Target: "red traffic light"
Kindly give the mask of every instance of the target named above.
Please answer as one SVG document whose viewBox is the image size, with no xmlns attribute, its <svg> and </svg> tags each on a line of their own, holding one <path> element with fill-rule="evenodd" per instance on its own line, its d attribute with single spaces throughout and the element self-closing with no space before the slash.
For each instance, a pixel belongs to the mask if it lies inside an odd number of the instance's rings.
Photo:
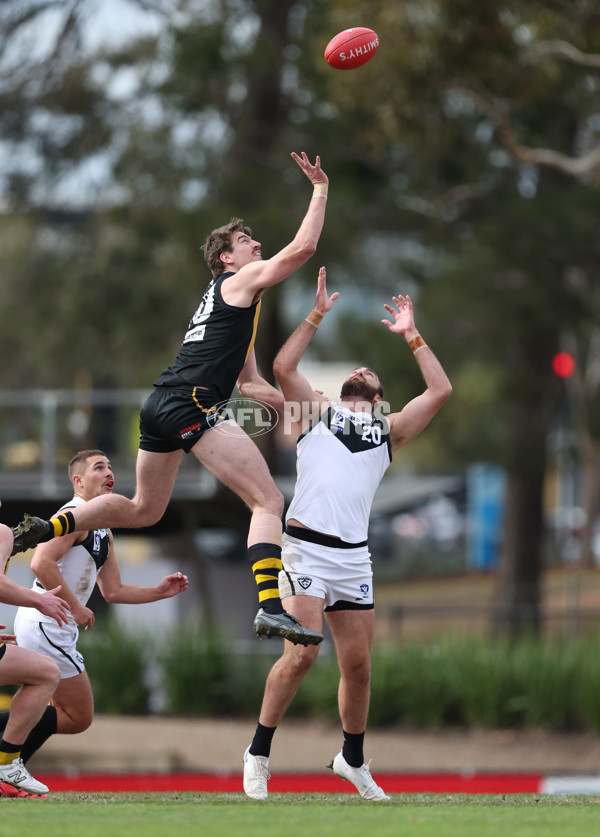
<svg viewBox="0 0 600 837">
<path fill-rule="evenodd" d="M 575 370 L 575 361 L 573 357 L 570 353 L 562 351 L 555 354 L 552 360 L 552 366 L 554 374 L 560 378 L 566 379 L 572 376 Z"/>
</svg>

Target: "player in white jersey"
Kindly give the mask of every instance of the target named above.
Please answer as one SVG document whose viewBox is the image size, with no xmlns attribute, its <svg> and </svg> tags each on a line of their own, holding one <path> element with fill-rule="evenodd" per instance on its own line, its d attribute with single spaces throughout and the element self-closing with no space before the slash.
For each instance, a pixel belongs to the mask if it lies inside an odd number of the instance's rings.
<svg viewBox="0 0 600 837">
<path fill-rule="evenodd" d="M 320 269 L 315 307 L 285 344 L 275 360 L 274 371 L 288 406 L 298 423 L 297 478 L 294 494 L 286 516 L 279 590 L 287 611 L 312 630 L 321 631 L 324 612 L 335 644 L 340 673 L 338 700 L 344 745 L 331 764 L 335 773 L 352 782 L 366 800 L 390 799 L 373 779 L 363 753 L 370 695 L 370 655 L 374 632 L 374 608 L 371 562 L 367 543 L 368 521 L 374 494 L 394 453 L 417 436 L 451 395 L 451 385 L 441 365 L 415 327 L 411 298 L 398 295 L 384 307 L 393 319 L 382 319 L 390 332 L 404 338 L 414 355 L 425 382 L 425 390 L 397 412 L 382 416 L 383 391 L 377 374 L 367 366 L 353 370 L 342 385 L 340 406 L 334 409 L 322 394 L 314 390 L 297 367 L 323 316 L 329 311 L 338 294 L 327 295 L 325 268 Z M 244 756 L 244 790 L 251 799 L 267 798 L 268 762 L 273 735 L 300 683 L 317 657 L 318 647 L 295 647 L 286 641 L 282 656 L 274 665 L 268 677 L 256 732 Z"/>
<path fill-rule="evenodd" d="M 96 583 L 105 599 L 111 603 L 141 604 L 175 596 L 188 588 L 188 578 L 179 572 L 168 575 L 156 586 L 137 586 L 122 582 L 110 529 L 98 529 L 87 532 L 75 532 L 39 545 L 32 556 L 31 568 L 36 575 L 32 590 L 44 597 L 46 590 L 61 586 L 59 594 L 71 609 L 66 624 L 60 625 L 31 606 L 19 608 L 14 625 L 18 646 L 36 651 L 53 659 L 60 671 L 60 680 L 41 719 L 28 736 L 20 754 L 24 762 L 53 734 L 74 734 L 86 730 L 92 722 L 94 709 L 92 689 L 82 656 L 76 648 L 80 626 L 87 630 L 94 625 L 95 616 L 87 604 Z M 67 468 L 74 488 L 74 497 L 62 509 L 74 508 L 95 497 L 111 493 L 115 484 L 110 461 L 101 450 L 86 450 L 75 454 Z M 0 730 L 4 719 L 5 713 L 0 713 Z"/>
</svg>

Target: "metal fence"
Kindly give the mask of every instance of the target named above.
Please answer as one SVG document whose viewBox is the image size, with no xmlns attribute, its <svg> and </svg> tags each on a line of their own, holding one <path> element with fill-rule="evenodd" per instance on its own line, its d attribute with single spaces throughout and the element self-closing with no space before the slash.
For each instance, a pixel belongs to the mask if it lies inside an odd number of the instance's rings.
<svg viewBox="0 0 600 837">
<path fill-rule="evenodd" d="M 138 420 L 140 407 L 150 391 L 142 389 L 119 390 L 115 389 L 33 389 L 29 390 L 0 390 L 0 498 L 7 500 L 38 499 L 61 500 L 70 489 L 65 466 L 77 450 L 96 448 L 103 450 L 111 460 L 113 467 L 119 474 L 119 489 L 125 493 L 133 491 L 135 484 L 135 463 L 138 447 Z M 202 499 L 215 493 L 215 479 L 204 469 L 199 468 L 193 457 L 183 457 L 173 498 Z"/>
</svg>

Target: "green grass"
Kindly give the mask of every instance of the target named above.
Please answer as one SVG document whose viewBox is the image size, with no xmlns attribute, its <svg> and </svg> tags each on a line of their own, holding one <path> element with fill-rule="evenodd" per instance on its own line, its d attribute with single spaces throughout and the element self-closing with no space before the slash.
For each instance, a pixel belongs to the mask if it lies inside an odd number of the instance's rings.
<svg viewBox="0 0 600 837">
<path fill-rule="evenodd" d="M 367 803 L 356 796 L 274 794 L 265 802 L 251 802 L 240 794 L 65 794 L 53 794 L 46 800 L 3 799 L 0 803 L 0 836 L 22 834 L 28 837 L 119 837 L 164 837 L 202 834 L 202 837 L 282 837 L 303 837 L 314 834 L 324 837 L 363 837 L 369 833 L 382 837 L 405 835 L 412 837 L 512 837 L 550 837 L 574 833 L 579 837 L 597 837 L 600 812 L 600 797 L 580 796 L 563 797 L 526 795 L 495 796 L 481 795 L 394 795 L 390 804 Z"/>
</svg>

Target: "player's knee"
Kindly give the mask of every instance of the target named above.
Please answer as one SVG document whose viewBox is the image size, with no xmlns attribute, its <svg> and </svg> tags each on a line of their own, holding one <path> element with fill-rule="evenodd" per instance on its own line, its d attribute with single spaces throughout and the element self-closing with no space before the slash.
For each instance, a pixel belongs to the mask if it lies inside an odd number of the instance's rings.
<svg viewBox="0 0 600 837">
<path fill-rule="evenodd" d="M 370 658 L 358 659 L 344 663 L 340 663 L 340 672 L 345 679 L 350 681 L 358 686 L 370 684 L 371 670 Z"/>
<path fill-rule="evenodd" d="M 37 670 L 43 681 L 44 685 L 48 686 L 54 691 L 60 682 L 61 676 L 60 671 L 56 663 L 48 657 L 40 655 L 42 660 L 39 664 Z"/>
<path fill-rule="evenodd" d="M 86 731 L 92 725 L 93 715 L 88 715 L 78 716 L 72 719 L 72 733 L 77 734 Z"/>
<path fill-rule="evenodd" d="M 131 523 L 131 528 L 143 528 L 154 525 L 159 522 L 163 514 L 162 510 L 157 508 L 139 505 L 134 505 L 132 510 Z"/>
<path fill-rule="evenodd" d="M 319 648 L 315 646 L 302 646 L 296 645 L 291 654 L 287 655 L 286 663 L 293 672 L 295 677 L 303 677 L 309 670 L 312 666 L 319 652 Z"/>
</svg>

